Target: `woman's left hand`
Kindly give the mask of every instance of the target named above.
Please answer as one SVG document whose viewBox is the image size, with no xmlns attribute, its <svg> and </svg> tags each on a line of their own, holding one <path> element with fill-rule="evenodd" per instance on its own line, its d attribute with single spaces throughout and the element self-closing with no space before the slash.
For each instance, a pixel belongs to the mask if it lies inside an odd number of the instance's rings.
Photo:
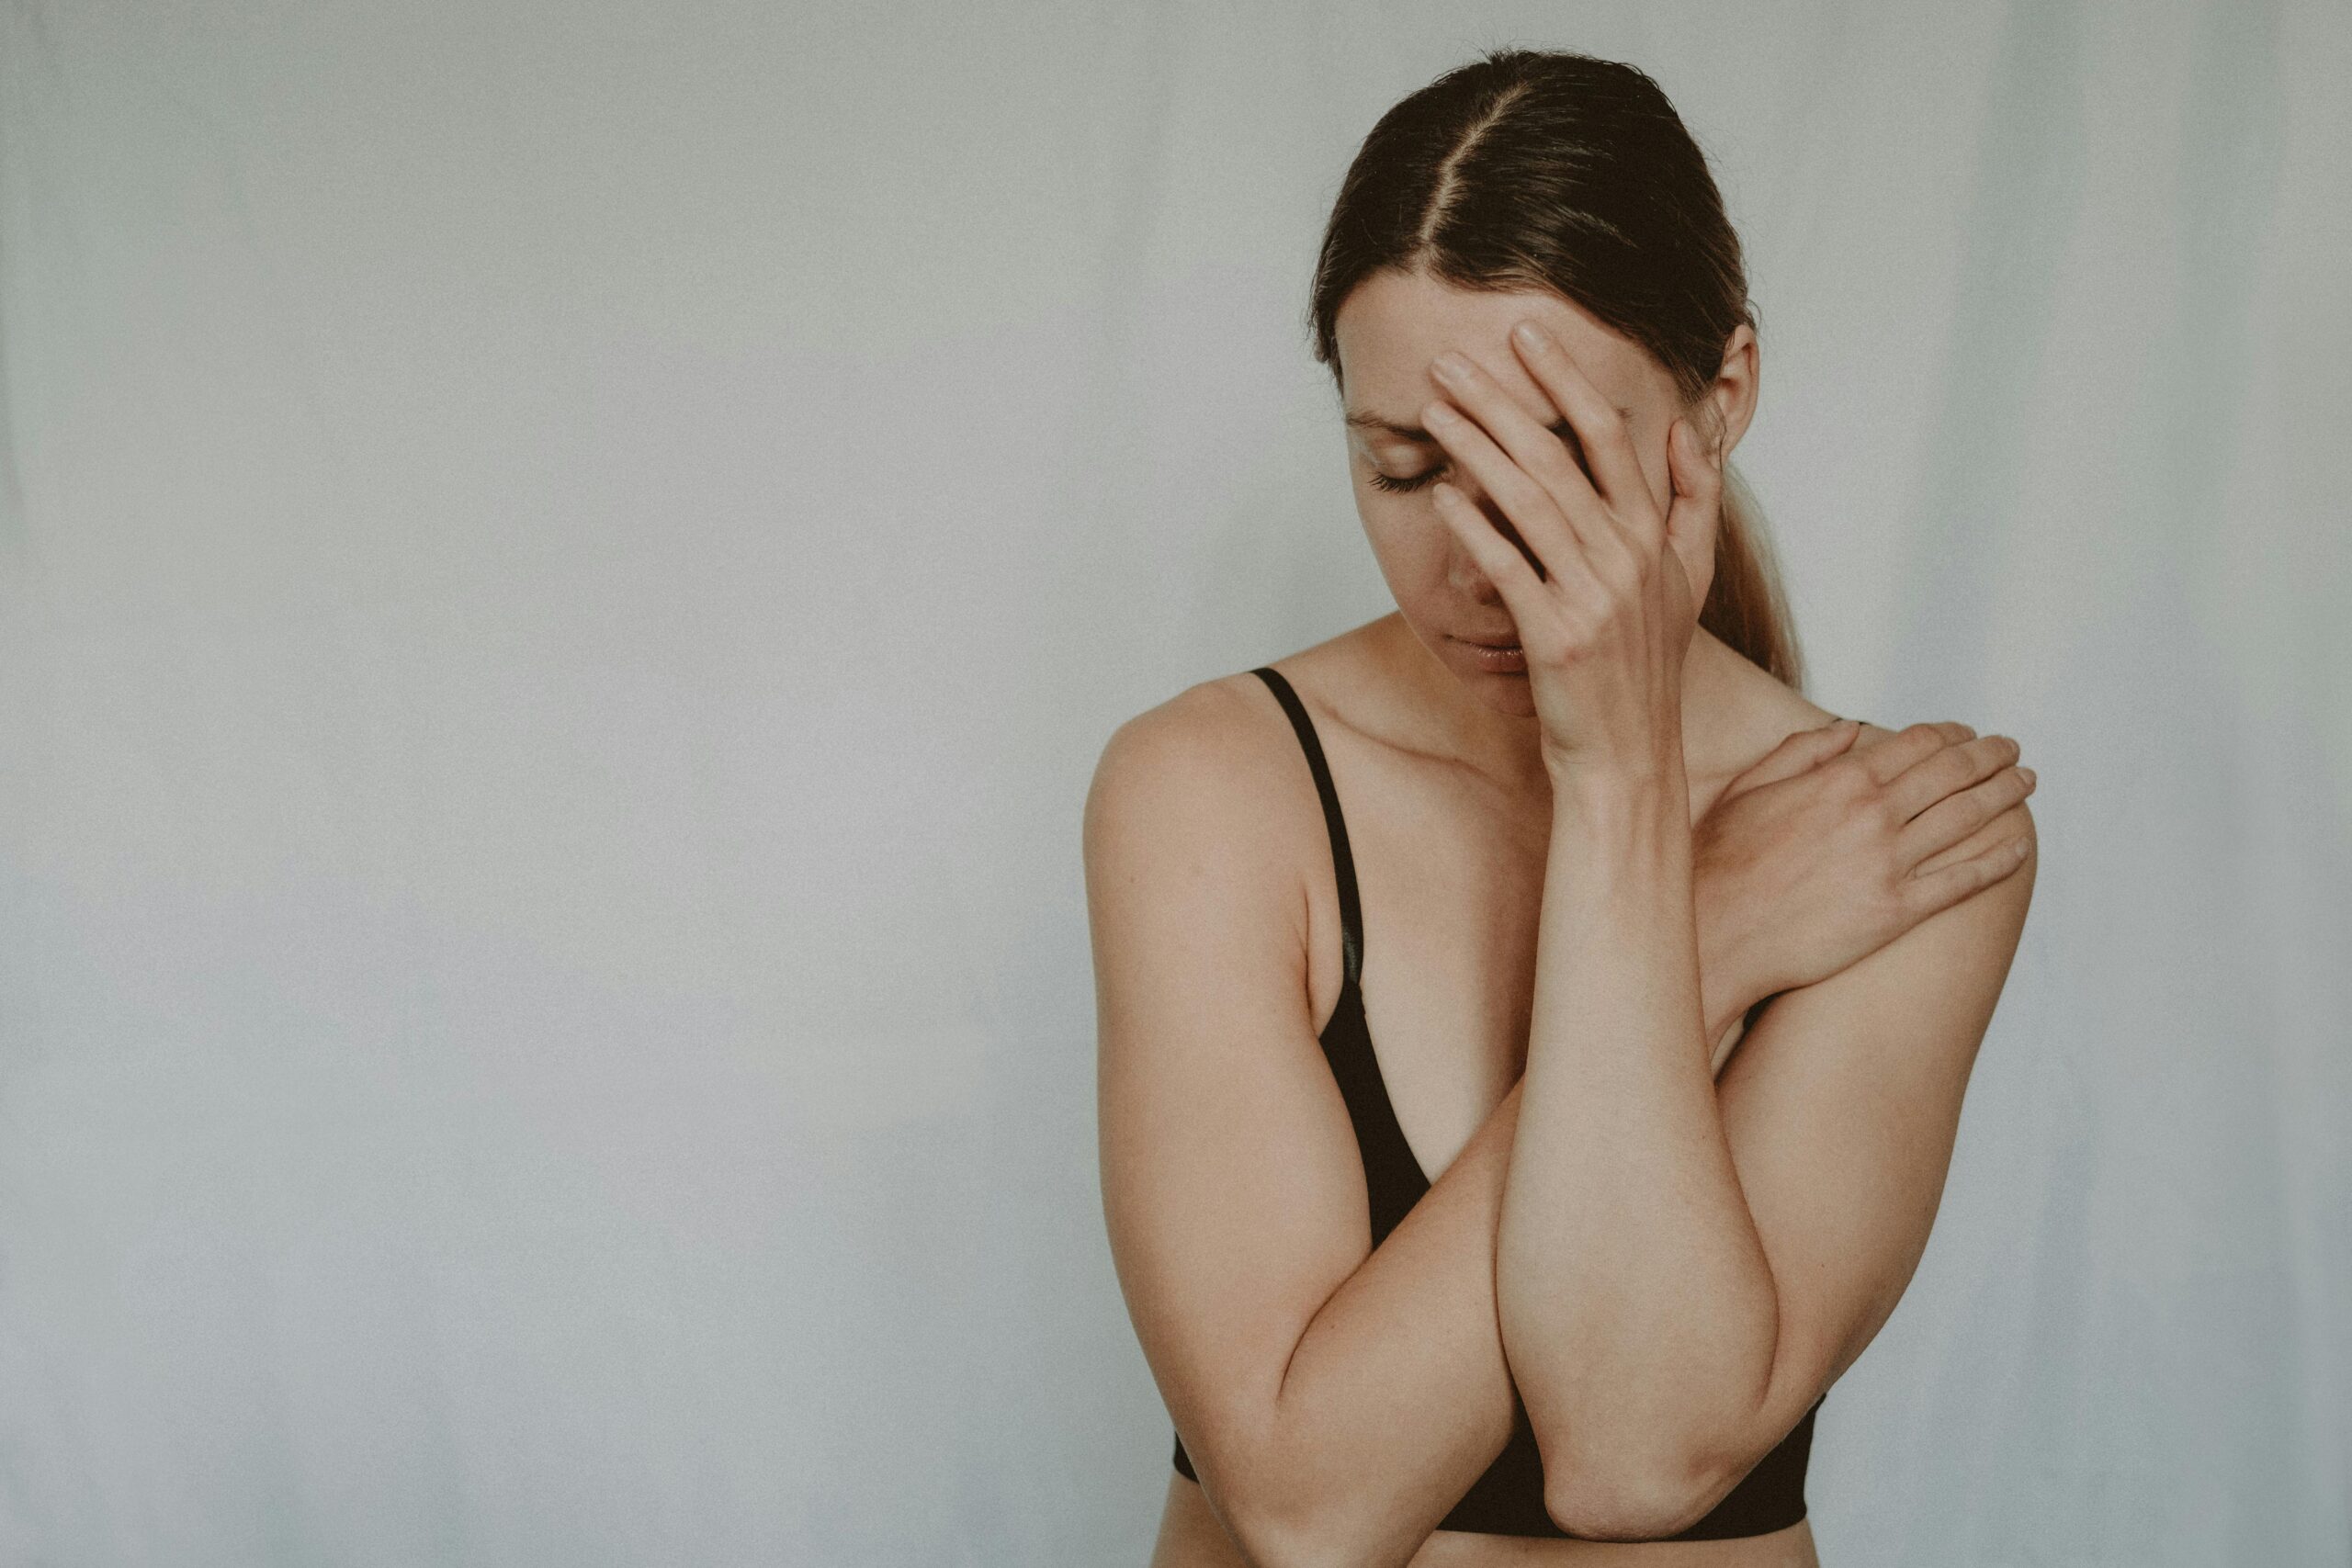
<svg viewBox="0 0 2352 1568">
<path fill-rule="evenodd" d="M 2019 744 L 2007 735 L 1981 736 L 1959 722 L 1920 723 L 1860 748 L 1856 720 L 1793 732 L 1726 785 L 1693 827 L 1693 873 L 1700 919 L 1702 974 L 1712 962 L 1726 971 L 1713 990 L 1744 1009 L 1757 999 L 1823 980 L 1889 943 L 1934 915 L 2023 867 L 2032 843 L 2030 820 L 2020 820 L 1961 861 L 1943 858 L 2034 792 L 2033 772 L 2018 765 Z"/>
<path fill-rule="evenodd" d="M 1692 583 L 1710 581 L 1723 482 L 1720 460 L 1706 454 L 1689 421 L 1677 418 L 1668 435 L 1671 505 L 1662 508 L 1636 458 L 1625 419 L 1578 368 L 1554 335 L 1531 321 L 1511 335 L 1516 354 L 1569 424 L 1590 464 L 1590 477 L 1558 436 L 1532 418 L 1494 379 L 1464 355 L 1442 355 L 1431 370 L 1454 402 L 1432 401 L 1420 411 L 1424 425 L 1502 513 L 1517 539 L 1452 484 L 1441 480 L 1432 490 L 1438 513 L 1501 592 L 1524 652 L 1549 768 L 1626 770 L 1650 777 L 1680 761 L 1680 671 L 1697 620 Z"/>
</svg>

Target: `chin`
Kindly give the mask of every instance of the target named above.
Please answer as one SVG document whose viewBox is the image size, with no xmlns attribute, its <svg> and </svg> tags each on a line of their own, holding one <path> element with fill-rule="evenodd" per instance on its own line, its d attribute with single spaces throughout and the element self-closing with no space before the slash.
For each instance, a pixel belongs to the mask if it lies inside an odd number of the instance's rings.
<svg viewBox="0 0 2352 1568">
<path fill-rule="evenodd" d="M 1498 674 L 1474 668 L 1464 671 L 1457 671 L 1457 677 L 1484 704 L 1498 712 L 1520 717 L 1533 717 L 1537 713 L 1529 679 L 1525 673 Z"/>
</svg>

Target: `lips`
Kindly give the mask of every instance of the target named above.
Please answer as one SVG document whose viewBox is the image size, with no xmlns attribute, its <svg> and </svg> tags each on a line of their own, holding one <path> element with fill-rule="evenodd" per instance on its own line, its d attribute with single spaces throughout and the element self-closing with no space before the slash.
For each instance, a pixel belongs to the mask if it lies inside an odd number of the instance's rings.
<svg viewBox="0 0 2352 1568">
<path fill-rule="evenodd" d="M 1471 649 L 1476 663 L 1484 671 L 1500 676 L 1524 677 L 1528 668 L 1524 649 L 1516 644 L 1503 644 L 1458 639 Z"/>
<path fill-rule="evenodd" d="M 1461 637 L 1457 639 L 1476 646 L 1498 649 L 1520 647 L 1515 637 L 1509 635 L 1490 637 Z"/>
</svg>

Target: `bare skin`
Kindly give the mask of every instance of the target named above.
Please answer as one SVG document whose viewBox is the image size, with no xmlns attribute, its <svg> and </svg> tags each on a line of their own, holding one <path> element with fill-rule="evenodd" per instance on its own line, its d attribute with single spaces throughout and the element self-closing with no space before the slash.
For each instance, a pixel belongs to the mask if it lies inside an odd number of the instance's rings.
<svg viewBox="0 0 2352 1568">
<path fill-rule="evenodd" d="M 1364 474 L 1426 466 L 1433 442 L 1351 445 L 1364 520 L 1399 611 L 1278 663 L 1313 712 L 1346 811 L 1363 903 L 1365 1008 L 1403 1133 L 1435 1185 L 1370 1258 L 1360 1161 L 1314 1041 L 1340 989 L 1336 895 L 1318 805 L 1287 726 L 1254 676 L 1206 682 L 1127 726 L 1106 753 L 1089 807 L 1088 862 L 1103 1026 L 1101 1085 L 1106 1211 L 1130 1314 L 1206 1487 L 1171 1472 L 1155 1565 L 1370 1562 L 1775 1565 L 1815 1561 L 1808 1527 L 1724 1542 L 1658 1540 L 1709 1500 L 1667 1468 L 1609 1540 L 1559 1540 L 1436 1531 L 1434 1522 L 1502 1444 L 1512 1382 L 1496 1331 L 1496 1232 L 1532 1040 L 1561 740 L 1527 688 L 1481 669 L 1448 636 L 1510 626 L 1491 575 L 1421 495 L 1373 494 Z M 1833 1382 L 1883 1321 L 1923 1244 L 1976 1030 L 1917 1034 L 1921 1080 L 1890 1077 L 1888 995 L 1997 985 L 2024 905 L 1983 893 L 2032 861 L 2014 744 L 1961 728 L 1864 729 L 1835 791 L 1784 790 L 1770 811 L 1741 813 L 1743 774 L 1832 717 L 1699 630 L 1679 661 L 1674 792 L 1687 791 L 1690 840 L 1736 818 L 1753 837 L 1693 882 L 1703 1004 L 1690 1020 L 1693 1070 L 1715 1077 L 1722 1143 L 1757 1196 L 1763 1245 L 1806 1272 L 1785 1305 L 1808 1336 L 1773 1360 L 1775 1397 L 1786 1404 Z M 1361 290 L 1340 321 L 1351 399 L 1410 419 L 1432 355 L 1463 342 L 1533 419 L 1555 412 L 1495 344 L 1525 301 L 1405 284 Z M 1552 322 L 1625 415 L 1656 493 L 1681 495 L 1690 459 L 1666 457 L 1678 407 L 1652 361 L 1553 298 Z M 1838 1165 L 1807 1116 L 1880 1118 L 1901 1141 L 1900 1167 Z M 1744 428 L 1755 389 L 1752 338 L 1732 343 L 1716 389 L 1718 453 Z M 1706 1432 L 1708 1462 L 1770 1445 L 1770 1410 Z M 1889 877 L 1966 879 L 1936 907 L 1894 911 L 1882 894 Z M 1851 802 L 1853 823 L 1879 822 L 1897 772 L 1905 840 L 1856 836 L 1822 803 Z M 1786 986 L 1743 1051 L 1718 1028 Z M 1857 896 L 1848 909 L 1805 865 L 1827 854 Z M 1900 940 L 1969 893 L 1976 912 L 1945 919 L 1933 943 Z M 1873 754 L 1904 759 L 1863 795 L 1848 789 Z M 1733 1304 L 1722 1326 L 1734 1359 L 1755 1338 Z M 1704 550 L 1690 550 L 1692 600 L 1704 597 Z M 1847 968 L 1876 976 L 1877 992 L 1836 985 Z M 1855 1183 L 1900 1200 L 1858 1209 Z M 1457 491 L 1489 502 L 1464 463 Z"/>
<path fill-rule="evenodd" d="M 1551 806 L 1548 794 L 1514 797 L 1456 759 L 1422 750 L 1428 739 L 1399 727 L 1394 665 L 1427 659 L 1396 614 L 1274 662 L 1308 704 L 1345 809 L 1357 872 L 1365 946 L 1362 982 L 1368 1023 L 1399 1122 L 1422 1168 L 1438 1181 L 1522 1072 Z M 1770 1535 L 1725 1540 L 1618 1542 L 1549 1540 L 1435 1530 L 1409 1562 L 1426 1568 L 1819 1568 L 1808 1521 Z M 1284 813 L 1305 843 L 1300 861 L 1311 1011 L 1317 1029 L 1329 1018 L 1343 983 L 1337 892 L 1313 782 L 1303 765 Z M 1789 733 L 1829 724 L 1835 716 L 1723 649 L 1756 736 L 1734 768 L 1693 789 L 1693 810 L 1702 818 L 1724 785 Z M 1252 1568 L 1194 1482 L 1171 1468 L 1150 1568 Z M 1256 677 L 1244 673 L 1209 682 L 1237 702 L 1273 706 Z M 1890 739 L 1893 731 L 1866 724 L 1856 750 Z M 1278 712 L 1266 721 L 1277 743 L 1296 746 Z M 1739 1039 L 1735 1018 L 1718 1051 L 1728 1056 Z"/>
</svg>

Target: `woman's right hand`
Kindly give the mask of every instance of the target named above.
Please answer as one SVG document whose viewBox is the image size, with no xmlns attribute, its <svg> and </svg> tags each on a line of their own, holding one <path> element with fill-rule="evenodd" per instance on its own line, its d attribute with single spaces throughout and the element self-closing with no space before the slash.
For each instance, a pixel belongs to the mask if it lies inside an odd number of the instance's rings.
<svg viewBox="0 0 2352 1568">
<path fill-rule="evenodd" d="M 1957 722 L 1921 723 L 1856 750 L 1860 721 L 1795 732 L 1732 782 L 1693 827 L 1694 882 L 1700 889 L 1708 961 L 1731 964 L 1745 996 L 1756 1000 L 1827 977 L 2024 864 L 2025 835 L 2006 836 L 1974 855 L 1924 874 L 1916 869 L 2032 793 L 2031 771 L 2016 766 L 2019 747 L 2007 736 L 1981 737 Z"/>
</svg>

